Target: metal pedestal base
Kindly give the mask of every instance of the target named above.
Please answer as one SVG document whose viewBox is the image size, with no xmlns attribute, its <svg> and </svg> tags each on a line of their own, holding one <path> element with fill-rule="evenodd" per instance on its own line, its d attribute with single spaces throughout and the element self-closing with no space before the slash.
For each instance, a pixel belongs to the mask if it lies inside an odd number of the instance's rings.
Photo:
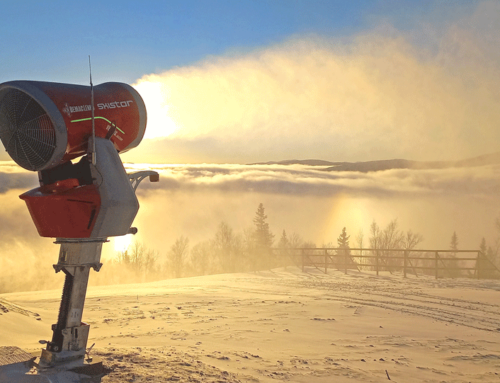
<svg viewBox="0 0 500 383">
<path fill-rule="evenodd" d="M 66 328 L 61 331 L 63 337 L 62 346 L 62 351 L 56 352 L 45 349 L 43 349 L 40 359 L 40 365 L 49 366 L 65 362 L 76 359 L 83 359 L 86 353 L 86 348 L 90 326 L 84 323 L 81 324 L 83 325 L 70 328 Z M 54 331 L 57 325 L 53 325 L 53 329 Z"/>
<path fill-rule="evenodd" d="M 79 383 L 83 382 L 92 383 L 100 383 L 101 379 L 108 371 L 103 365 L 101 360 L 98 358 L 74 360 L 70 362 L 66 362 L 60 365 L 55 364 L 49 368 L 43 366 L 40 359 L 14 346 L 7 347 L 0 347 L 0 383 L 52 383 L 56 382 L 63 383 Z"/>
<path fill-rule="evenodd" d="M 52 341 L 47 342 L 47 347 L 42 352 L 39 364 L 43 367 L 55 366 L 74 360 L 83 360 L 86 353 L 90 326 L 82 321 L 82 317 L 88 282 L 90 267 L 99 272 L 101 265 L 100 260 L 102 245 L 105 239 L 90 240 L 74 239 L 57 240 L 61 246 L 58 263 L 54 266 L 55 272 L 63 271 L 65 275 L 65 280 L 57 323 L 52 326 L 53 334 Z"/>
</svg>

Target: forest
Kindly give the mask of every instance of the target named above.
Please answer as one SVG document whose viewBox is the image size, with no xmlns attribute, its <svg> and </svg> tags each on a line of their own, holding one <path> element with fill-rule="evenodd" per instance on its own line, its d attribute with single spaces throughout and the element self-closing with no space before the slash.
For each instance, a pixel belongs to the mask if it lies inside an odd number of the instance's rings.
<svg viewBox="0 0 500 383">
<path fill-rule="evenodd" d="M 164 254 L 140 242 L 132 242 L 125 252 L 117 252 L 114 259 L 105 266 L 110 270 L 115 270 L 117 275 L 123 274 L 117 270 L 127 270 L 128 280 L 139 281 L 148 281 L 169 278 L 175 278 L 226 273 L 255 271 L 293 264 L 293 260 L 282 255 L 291 254 L 290 249 L 303 249 L 313 254 L 313 249 L 322 248 L 335 249 L 334 253 L 355 256 L 350 249 L 358 249 L 357 254 L 363 254 L 363 249 L 372 249 L 364 252 L 376 253 L 373 249 L 380 249 L 377 253 L 382 257 L 384 264 L 392 270 L 400 270 L 403 261 L 394 258 L 395 252 L 382 251 L 385 249 L 399 249 L 409 251 L 419 249 L 424 242 L 424 236 L 410 229 L 405 231 L 400 228 L 396 217 L 383 228 L 373 219 L 367 236 L 361 229 L 352 237 L 345 226 L 338 235 L 336 241 L 318 244 L 305 239 L 297 232 L 288 233 L 283 229 L 278 237 L 270 228 L 264 205 L 260 202 L 253 218 L 252 225 L 240 233 L 236 232 L 225 222 L 220 222 L 211 238 L 192 244 L 188 237 L 180 235 Z M 495 221 L 497 237 L 489 247 L 484 237 L 477 249 L 494 265 L 498 265 L 500 246 L 500 218 Z M 455 259 L 453 265 L 460 265 L 460 258 L 457 253 L 460 249 L 459 237 L 453 231 L 447 245 L 439 250 L 449 250 L 448 256 Z M 451 277 L 462 276 L 456 272 Z"/>
</svg>

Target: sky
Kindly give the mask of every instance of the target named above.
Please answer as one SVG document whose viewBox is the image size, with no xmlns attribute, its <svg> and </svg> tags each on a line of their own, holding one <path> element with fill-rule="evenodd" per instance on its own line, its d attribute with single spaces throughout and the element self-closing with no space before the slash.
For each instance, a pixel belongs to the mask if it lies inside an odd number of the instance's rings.
<svg viewBox="0 0 500 383">
<path fill-rule="evenodd" d="M 22 79 L 88 84 L 88 55 L 91 55 L 94 85 L 111 80 L 133 84 L 144 98 L 148 112 L 146 139 L 139 148 L 124 155 L 124 161 L 166 163 L 249 163 L 275 160 L 317 158 L 334 161 L 358 161 L 397 158 L 420 160 L 460 159 L 498 151 L 499 130 L 495 127 L 499 117 L 500 47 L 499 28 L 500 4 L 495 1 L 398 1 L 394 0 L 314 1 L 151 1 L 146 3 L 107 1 L 70 2 L 0 1 L 0 31 L 4 37 L 0 42 L 0 82 Z M 0 159 L 8 159 L 3 152 Z"/>
<path fill-rule="evenodd" d="M 272 232 L 278 239 L 283 229 L 317 245 L 334 244 L 344 226 L 353 241 L 363 231 L 366 247 L 371 223 L 375 221 L 383 228 L 396 218 L 400 229 L 423 234 L 421 248 L 448 249 L 452 233 L 457 232 L 460 249 L 477 249 L 483 237 L 493 248 L 500 243 L 500 233 L 494 223 L 500 216 L 500 166 L 493 165 L 477 168 L 330 173 L 299 166 L 258 166 L 251 163 L 295 159 L 319 159 L 333 161 L 363 161 L 402 158 L 410 160 L 457 160 L 500 151 L 500 1 L 425 0 L 319 1 L 129 1 L 45 2 L 0 0 L 0 82 L 23 79 L 88 85 L 88 55 L 91 55 L 94 85 L 112 80 L 133 85 L 144 99 L 148 113 L 147 133 L 139 146 L 121 156 L 128 170 L 152 168 L 160 172 L 159 184 L 142 183 L 137 192 L 141 208 L 134 224 L 140 231 L 134 238 L 164 256 L 177 237 L 188 236 L 191 246 L 211 238 L 220 222 L 225 222 L 241 235 L 250 228 L 259 202 L 265 206 Z M 19 194 L 38 185 L 36 174 L 17 167 L 1 149 L 0 162 L 0 268 L 24 278 L 26 263 L 53 281 L 52 265 L 57 255 L 52 239 L 39 238 Z M 104 246 L 103 259 L 109 260 L 133 239 L 129 235 Z"/>
<path fill-rule="evenodd" d="M 88 1 L 84 3 L 60 1 L 37 2 L 39 1 L 1 1 L 0 30 L 5 38 L 0 43 L 1 53 L 0 80 L 25 79 L 88 84 L 87 54 L 93 56 L 95 81 L 120 81 L 131 83 L 146 74 L 159 72 L 196 63 L 208 57 L 246 52 L 280 43 L 294 36 L 314 34 L 339 38 L 351 36 L 372 27 L 378 19 L 389 19 L 401 27 L 409 27 L 433 13 L 438 6 L 432 1 L 359 0 L 347 1 L 301 1 L 289 0 L 259 1 L 230 1 L 226 0 L 202 1 L 149 1 L 145 3 L 134 1 Z M 451 1 L 439 15 L 445 22 L 455 14 L 470 12 L 478 2 L 464 1 Z"/>
</svg>

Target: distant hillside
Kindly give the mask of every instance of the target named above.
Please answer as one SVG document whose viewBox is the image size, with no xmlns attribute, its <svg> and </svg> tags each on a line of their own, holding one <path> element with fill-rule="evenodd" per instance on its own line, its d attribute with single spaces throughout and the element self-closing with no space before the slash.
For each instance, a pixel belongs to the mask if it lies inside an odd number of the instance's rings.
<svg viewBox="0 0 500 383">
<path fill-rule="evenodd" d="M 439 169 L 457 167 L 474 167 L 495 164 L 500 164 L 500 152 L 489 154 L 457 161 L 414 161 L 401 159 L 381 160 L 361 162 L 332 162 L 314 159 L 302 160 L 295 160 L 273 161 L 262 163 L 256 163 L 253 165 L 292 165 L 297 164 L 309 166 L 315 166 L 326 167 L 321 170 L 330 171 L 348 171 L 369 172 L 396 169 Z"/>
<path fill-rule="evenodd" d="M 346 163 L 342 165 L 327 167 L 324 171 L 350 171 L 369 172 L 396 169 L 437 169 L 453 167 L 455 162 L 435 161 L 437 162 L 419 161 L 413 161 L 401 159 L 394 159 L 392 160 L 383 160 L 362 162 L 350 163 Z"/>
<path fill-rule="evenodd" d="M 346 164 L 348 163 L 344 162 L 333 162 L 321 160 L 313 159 L 309 159 L 305 160 L 290 160 L 276 161 L 272 161 L 260 163 L 253 163 L 248 165 L 295 165 L 297 164 L 311 166 L 334 166 Z"/>
<path fill-rule="evenodd" d="M 484 155 L 468 159 L 454 162 L 454 167 L 468 167 L 481 166 L 495 164 L 500 164 L 500 152 L 496 152 L 496 153 Z"/>
</svg>

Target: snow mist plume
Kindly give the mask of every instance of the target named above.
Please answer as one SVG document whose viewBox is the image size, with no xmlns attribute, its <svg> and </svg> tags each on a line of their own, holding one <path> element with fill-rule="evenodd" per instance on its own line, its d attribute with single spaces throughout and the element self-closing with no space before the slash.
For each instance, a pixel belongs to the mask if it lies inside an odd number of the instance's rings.
<svg viewBox="0 0 500 383">
<path fill-rule="evenodd" d="M 204 61 L 188 67 L 174 68 L 163 73 L 146 75 L 134 84 L 145 99 L 149 112 L 148 137 L 157 139 L 126 155 L 130 159 L 155 162 L 252 162 L 270 159 L 319 158 L 334 160 L 365 160 L 387 158 L 430 159 L 453 159 L 497 151 L 499 142 L 500 100 L 500 3 L 480 3 L 473 14 L 444 26 L 420 25 L 418 31 L 400 31 L 385 23 L 367 32 L 343 41 L 312 36 L 292 39 L 282 44 L 247 53 L 208 58 Z M 415 37 L 423 34 L 427 36 L 425 42 Z"/>
</svg>

